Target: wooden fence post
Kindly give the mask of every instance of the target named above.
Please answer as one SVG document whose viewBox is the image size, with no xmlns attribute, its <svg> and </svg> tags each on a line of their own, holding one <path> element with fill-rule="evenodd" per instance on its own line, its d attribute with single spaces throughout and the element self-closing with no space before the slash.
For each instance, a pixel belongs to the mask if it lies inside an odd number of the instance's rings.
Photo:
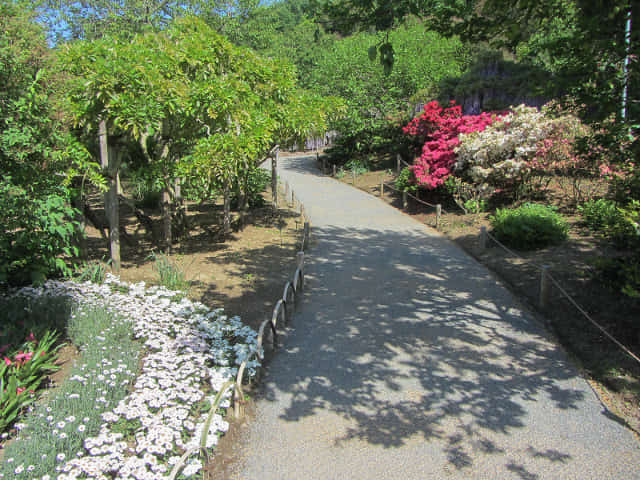
<svg viewBox="0 0 640 480">
<path fill-rule="evenodd" d="M 402 198 L 403 210 L 407 210 L 408 208 L 408 195 L 406 191 L 403 191 L 402 194 Z"/>
<path fill-rule="evenodd" d="M 480 231 L 479 242 L 479 247 L 481 252 L 485 251 L 487 247 L 487 243 L 488 237 L 487 230 L 486 226 L 482 226 Z"/>
<path fill-rule="evenodd" d="M 277 166 L 279 151 L 277 147 L 272 157 L 272 205 L 274 209 L 277 209 L 277 201 L 278 197 L 277 190 L 278 181 L 277 174 Z"/>
<path fill-rule="evenodd" d="M 539 307 L 545 310 L 549 303 L 550 291 L 551 283 L 549 278 L 549 274 L 550 266 L 546 265 L 542 265 L 540 280 L 539 299 Z"/>
<path fill-rule="evenodd" d="M 401 170 L 401 155 L 399 154 L 397 154 L 397 174 L 400 174 Z"/>
<path fill-rule="evenodd" d="M 352 168 L 352 184 L 355 185 L 356 183 L 356 175 L 355 168 Z"/>
<path fill-rule="evenodd" d="M 384 178 L 382 178 L 380 184 L 380 197 L 383 198 L 384 192 Z"/>
<path fill-rule="evenodd" d="M 304 224 L 304 233 L 303 233 L 305 240 L 305 244 L 306 242 L 307 246 L 310 240 L 310 224 L 307 220 Z"/>
<path fill-rule="evenodd" d="M 336 165 L 334 162 L 333 167 L 333 177 L 336 177 Z"/>
<path fill-rule="evenodd" d="M 442 209 L 441 204 L 437 204 L 436 207 L 436 221 L 435 228 L 438 229 L 440 225 L 441 221 L 441 217 Z"/>
</svg>

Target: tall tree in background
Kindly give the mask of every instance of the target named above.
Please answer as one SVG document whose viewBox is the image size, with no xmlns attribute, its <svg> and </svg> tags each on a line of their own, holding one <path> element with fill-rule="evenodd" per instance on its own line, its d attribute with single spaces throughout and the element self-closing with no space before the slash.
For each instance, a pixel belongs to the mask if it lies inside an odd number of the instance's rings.
<svg viewBox="0 0 640 480">
<path fill-rule="evenodd" d="M 638 25 L 639 8 L 637 0 L 540 0 L 474 0 L 462 2 L 455 0 L 402 0 L 391 2 L 372 0 L 331 0 L 324 3 L 324 11 L 335 29 L 344 32 L 372 28 L 386 30 L 413 14 L 420 17 L 426 26 L 447 35 L 458 35 L 462 40 L 472 42 L 487 41 L 496 47 L 520 53 L 520 58 L 548 68 L 564 86 L 566 91 L 576 94 L 593 107 L 591 112 L 597 119 L 613 112 L 621 113 L 620 106 L 625 84 L 629 86 L 627 93 L 629 107 L 626 119 L 637 123 L 640 113 L 638 85 L 638 63 L 635 59 L 639 50 L 637 29 L 627 28 L 629 24 Z M 393 64 L 393 55 L 387 60 Z"/>
</svg>

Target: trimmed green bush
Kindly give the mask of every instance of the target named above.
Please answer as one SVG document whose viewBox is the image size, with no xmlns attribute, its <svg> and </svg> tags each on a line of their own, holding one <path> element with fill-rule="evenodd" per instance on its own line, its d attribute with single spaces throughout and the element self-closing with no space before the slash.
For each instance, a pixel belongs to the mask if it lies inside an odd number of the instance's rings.
<svg viewBox="0 0 640 480">
<path fill-rule="evenodd" d="M 566 239 L 568 230 L 568 223 L 557 213 L 555 208 L 538 204 L 529 203 L 515 209 L 498 209 L 490 219 L 493 232 L 497 239 L 514 248 L 525 250 L 530 250 L 560 243 Z"/>
</svg>

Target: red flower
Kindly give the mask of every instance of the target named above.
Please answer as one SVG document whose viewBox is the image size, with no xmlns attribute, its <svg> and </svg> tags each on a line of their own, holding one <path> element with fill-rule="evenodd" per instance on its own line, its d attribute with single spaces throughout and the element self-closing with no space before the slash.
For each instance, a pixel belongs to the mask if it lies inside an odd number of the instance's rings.
<svg viewBox="0 0 640 480">
<path fill-rule="evenodd" d="M 25 388 L 21 387 L 17 387 L 17 391 L 16 391 L 18 395 L 24 392 L 25 390 Z"/>
<path fill-rule="evenodd" d="M 4 361 L 7 366 L 11 365 L 12 363 L 10 359 L 6 357 L 4 357 Z"/>
</svg>

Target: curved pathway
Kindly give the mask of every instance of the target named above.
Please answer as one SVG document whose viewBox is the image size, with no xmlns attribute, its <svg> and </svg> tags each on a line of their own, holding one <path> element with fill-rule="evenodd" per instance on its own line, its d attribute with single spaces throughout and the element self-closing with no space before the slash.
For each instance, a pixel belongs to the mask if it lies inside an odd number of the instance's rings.
<svg viewBox="0 0 640 480">
<path fill-rule="evenodd" d="M 373 197 L 321 175 L 315 169 L 315 157 L 282 158 L 279 175 L 291 184 L 312 222 L 313 244 L 307 269 L 307 295 L 285 344 L 271 363 L 256 404 L 256 417 L 244 428 L 240 458 L 231 468 L 230 478 L 257 479 L 491 479 L 640 479 L 640 448 L 633 434 L 608 416 L 592 390 L 536 321 L 485 269 L 442 236 Z"/>
</svg>

